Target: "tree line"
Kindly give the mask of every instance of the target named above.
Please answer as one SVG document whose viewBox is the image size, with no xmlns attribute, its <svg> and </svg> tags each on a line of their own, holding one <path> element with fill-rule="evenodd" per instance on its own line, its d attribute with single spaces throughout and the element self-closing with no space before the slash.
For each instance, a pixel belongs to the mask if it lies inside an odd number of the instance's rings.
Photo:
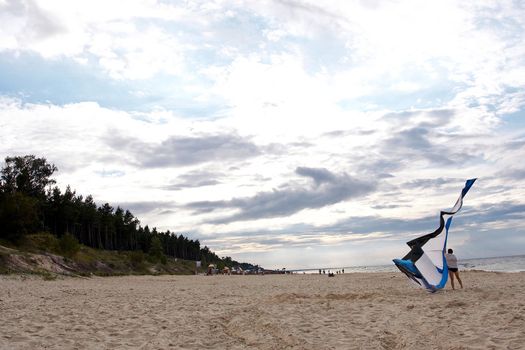
<svg viewBox="0 0 525 350">
<path fill-rule="evenodd" d="M 213 263 L 228 266 L 251 264 L 240 264 L 229 257 L 220 258 L 205 245 L 202 249 L 199 240 L 192 240 L 180 234 L 168 231 L 163 232 L 156 229 L 141 225 L 139 219 L 129 211 L 119 207 L 115 208 L 108 203 L 98 206 L 91 195 L 84 197 L 78 194 L 68 186 L 63 193 L 51 177 L 58 169 L 44 158 L 38 158 L 32 155 L 5 158 L 5 166 L 1 169 L 0 186 L 0 238 L 15 242 L 20 240 L 27 234 L 44 231 L 49 232 L 60 238 L 67 233 L 73 235 L 81 244 L 98 249 L 125 251 L 141 251 L 145 253 L 163 254 L 167 256 L 189 260 L 201 260 L 204 264 Z"/>
</svg>

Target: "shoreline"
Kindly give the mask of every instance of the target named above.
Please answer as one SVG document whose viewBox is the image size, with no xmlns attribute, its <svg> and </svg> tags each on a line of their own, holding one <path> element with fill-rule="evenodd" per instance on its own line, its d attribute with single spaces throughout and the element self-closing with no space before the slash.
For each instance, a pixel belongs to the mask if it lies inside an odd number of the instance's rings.
<svg viewBox="0 0 525 350">
<path fill-rule="evenodd" d="M 478 258 L 460 259 L 458 264 L 459 264 L 460 271 L 474 271 L 497 272 L 525 272 L 525 254 L 520 254 L 516 255 L 506 256 L 488 257 Z M 380 264 L 382 265 L 360 266 L 352 266 L 321 268 L 290 269 L 290 271 L 301 273 L 303 272 L 315 274 L 318 270 L 334 271 L 343 269 L 347 272 L 369 273 L 382 272 L 399 272 L 399 271 L 394 264 Z M 479 261 L 486 263 L 491 260 L 493 263 L 479 266 Z M 505 262 L 504 267 L 502 269 L 501 264 L 504 260 Z M 499 268 L 495 268 L 492 266 L 500 264 Z M 509 259 L 514 260 L 509 264 Z"/>
</svg>

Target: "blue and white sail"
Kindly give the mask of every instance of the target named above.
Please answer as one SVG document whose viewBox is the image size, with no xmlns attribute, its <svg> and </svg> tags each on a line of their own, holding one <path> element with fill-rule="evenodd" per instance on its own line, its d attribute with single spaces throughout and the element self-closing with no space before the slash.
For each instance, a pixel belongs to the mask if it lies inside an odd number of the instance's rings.
<svg viewBox="0 0 525 350">
<path fill-rule="evenodd" d="M 466 181 L 465 186 L 461 192 L 460 196 L 451 210 L 440 212 L 440 227 L 433 232 L 414 239 L 406 243 L 411 249 L 409 253 L 401 259 L 393 259 L 394 264 L 414 282 L 432 292 L 445 287 L 448 276 L 448 268 L 445 257 L 449 229 L 451 225 L 453 216 L 461 209 L 463 203 L 463 199 L 476 180 L 477 179 L 471 179 Z"/>
</svg>

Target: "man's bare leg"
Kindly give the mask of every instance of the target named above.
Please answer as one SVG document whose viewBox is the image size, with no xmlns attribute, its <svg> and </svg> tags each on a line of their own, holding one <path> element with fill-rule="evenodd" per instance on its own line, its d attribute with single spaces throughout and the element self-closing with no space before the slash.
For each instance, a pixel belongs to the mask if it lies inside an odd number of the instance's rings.
<svg viewBox="0 0 525 350">
<path fill-rule="evenodd" d="M 449 270 L 449 276 L 451 284 L 453 290 L 455 289 L 454 282 L 454 274 L 453 272 Z"/>
<path fill-rule="evenodd" d="M 459 282 L 459 283 L 461 287 L 461 289 L 463 289 L 463 285 L 461 280 L 459 276 L 459 272 L 454 272 L 454 274 Z"/>
</svg>

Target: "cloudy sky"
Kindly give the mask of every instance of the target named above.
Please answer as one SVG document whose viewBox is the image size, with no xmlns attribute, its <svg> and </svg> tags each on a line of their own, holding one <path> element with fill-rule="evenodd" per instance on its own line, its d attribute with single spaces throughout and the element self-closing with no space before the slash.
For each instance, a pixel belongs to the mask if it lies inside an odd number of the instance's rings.
<svg viewBox="0 0 525 350">
<path fill-rule="evenodd" d="M 463 258 L 525 254 L 525 4 L 521 1 L 364 1 L 256 0 L 204 1 L 106 0 L 74 1 L 0 0 L 0 157 L 34 154 L 58 165 L 57 182 L 62 189 L 70 184 L 79 194 L 92 194 L 98 204 L 108 203 L 129 209 L 146 225 L 195 237 L 220 255 L 273 267 L 295 268 L 384 264 L 407 253 L 406 241 L 437 228 L 439 210 L 452 208 L 466 179 L 478 178 L 452 228 L 449 244 Z"/>
</svg>

